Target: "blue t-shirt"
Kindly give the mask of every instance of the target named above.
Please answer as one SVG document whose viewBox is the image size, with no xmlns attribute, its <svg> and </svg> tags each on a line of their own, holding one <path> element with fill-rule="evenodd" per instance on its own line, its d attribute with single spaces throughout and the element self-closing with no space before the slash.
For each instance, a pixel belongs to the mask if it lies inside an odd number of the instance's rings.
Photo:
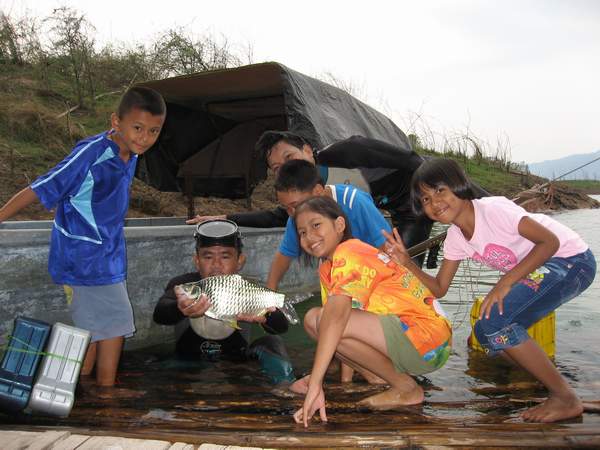
<svg viewBox="0 0 600 450">
<path fill-rule="evenodd" d="M 391 228 L 389 224 L 375 205 L 371 196 L 367 193 L 347 184 L 339 184 L 335 185 L 330 185 L 334 200 L 338 203 L 350 222 L 352 236 L 377 248 L 381 246 L 386 240 L 381 231 L 382 229 L 391 232 Z M 296 228 L 295 221 L 290 217 L 287 222 L 284 235 L 278 251 L 285 256 L 295 258 L 300 256 L 301 251 Z"/>
<path fill-rule="evenodd" d="M 107 137 L 108 131 L 98 135 L 89 137 L 77 143 L 71 153 L 54 168 L 34 181 L 31 186 L 43 205 L 48 209 L 56 208 L 49 257 L 49 272 L 55 283 L 71 285 L 104 285 L 117 283 L 126 279 L 127 269 L 124 223 L 129 203 L 129 188 L 136 169 L 137 155 L 132 154 L 127 164 L 119 157 L 119 146 Z"/>
</svg>

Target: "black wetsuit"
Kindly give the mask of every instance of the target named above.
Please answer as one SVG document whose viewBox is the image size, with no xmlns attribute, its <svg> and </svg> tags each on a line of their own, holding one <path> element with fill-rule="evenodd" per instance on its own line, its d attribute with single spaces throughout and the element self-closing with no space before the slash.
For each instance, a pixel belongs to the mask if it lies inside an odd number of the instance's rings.
<svg viewBox="0 0 600 450">
<path fill-rule="evenodd" d="M 164 325 L 176 325 L 176 350 L 179 355 L 186 356 L 200 356 L 210 359 L 224 357 L 228 359 L 241 360 L 245 359 L 254 345 L 250 346 L 250 330 L 251 324 L 242 322 L 239 323 L 241 330 L 235 330 L 229 337 L 222 339 L 207 339 L 196 334 L 189 324 L 189 320 L 181 312 L 177 307 L 177 302 L 174 287 L 181 284 L 198 281 L 202 278 L 196 271 L 172 278 L 168 283 L 163 294 L 155 307 L 153 319 L 156 323 Z M 287 320 L 281 311 L 277 310 L 268 314 L 266 322 L 262 325 L 263 329 L 271 334 L 278 334 L 286 332 L 288 328 Z M 278 348 L 284 344 L 277 341 L 281 340 L 278 336 L 277 339 L 261 339 L 261 341 L 271 341 L 269 346 Z"/>
</svg>

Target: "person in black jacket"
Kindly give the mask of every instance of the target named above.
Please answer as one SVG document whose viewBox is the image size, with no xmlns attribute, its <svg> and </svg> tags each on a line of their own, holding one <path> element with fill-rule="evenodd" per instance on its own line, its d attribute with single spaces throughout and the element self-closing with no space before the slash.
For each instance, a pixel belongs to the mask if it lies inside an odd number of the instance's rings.
<svg viewBox="0 0 600 450">
<path fill-rule="evenodd" d="M 317 166 L 324 183 L 329 184 L 351 184 L 371 194 L 377 207 L 389 212 L 393 226 L 397 228 L 407 248 L 426 240 L 429 236 L 432 226 L 432 221 L 425 217 L 416 216 L 411 209 L 410 196 L 410 181 L 413 173 L 424 160 L 406 144 L 398 146 L 385 142 L 360 136 L 354 136 L 334 143 L 316 152 L 307 139 L 294 133 L 283 131 L 265 131 L 255 146 L 259 154 L 263 155 L 270 169 L 276 172 L 282 164 L 291 159 L 304 159 Z M 198 223 L 211 218 L 225 218 L 235 221 L 239 226 L 260 227 L 278 227 L 285 226 L 288 216 L 284 208 L 277 208 L 273 210 L 232 214 L 225 216 L 197 216 L 187 223 Z M 422 254 L 417 261 L 421 266 L 424 256 Z"/>
<path fill-rule="evenodd" d="M 287 320 L 281 311 L 274 309 L 265 316 L 238 316 L 240 329 L 234 329 L 223 322 L 204 316 L 209 307 L 209 299 L 203 295 L 197 303 L 184 294 L 175 292 L 175 287 L 181 284 L 198 281 L 209 276 L 235 274 L 241 270 L 245 262 L 245 256 L 242 252 L 242 241 L 236 223 L 226 220 L 211 220 L 199 224 L 195 235 L 196 244 L 193 259 L 197 271 L 175 276 L 168 282 L 164 292 L 155 307 L 153 318 L 156 323 L 164 325 L 175 325 L 176 341 L 176 353 L 181 356 L 213 360 L 221 358 L 242 362 L 250 358 L 259 359 L 262 368 L 276 382 L 295 380 L 292 368 L 282 338 L 274 335 L 286 332 L 288 328 Z M 253 322 L 260 324 L 269 335 L 251 341 L 250 329 Z"/>
</svg>

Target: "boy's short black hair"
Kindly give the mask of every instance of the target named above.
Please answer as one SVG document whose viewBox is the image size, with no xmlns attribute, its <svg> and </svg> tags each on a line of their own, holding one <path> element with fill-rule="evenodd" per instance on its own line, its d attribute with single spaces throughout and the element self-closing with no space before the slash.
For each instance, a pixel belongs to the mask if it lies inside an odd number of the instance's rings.
<svg viewBox="0 0 600 450">
<path fill-rule="evenodd" d="M 285 131 L 268 130 L 264 132 L 258 140 L 255 146 L 256 154 L 261 158 L 268 162 L 268 158 L 273 147 L 278 143 L 282 141 L 301 150 L 304 144 L 311 145 L 306 139 L 299 135 L 291 132 Z"/>
<path fill-rule="evenodd" d="M 413 174 L 411 181 L 411 198 L 412 208 L 416 215 L 420 215 L 424 214 L 423 207 L 421 201 L 421 187 L 426 186 L 434 189 L 441 186 L 447 186 L 458 198 L 466 200 L 472 200 L 481 196 L 476 195 L 476 190 L 473 185 L 464 172 L 462 168 L 455 160 L 444 158 L 431 158 L 424 161 Z"/>
<path fill-rule="evenodd" d="M 139 109 L 147 112 L 155 116 L 161 116 L 166 114 L 166 105 L 162 96 L 156 91 L 150 88 L 139 86 L 135 86 L 128 89 L 121 98 L 117 112 L 119 118 L 122 118 L 133 109 Z"/>
<path fill-rule="evenodd" d="M 324 184 L 317 170 L 316 166 L 305 160 L 289 160 L 280 167 L 274 185 L 276 192 L 289 192 L 293 191 L 304 192 L 311 192 L 315 186 Z"/>
</svg>

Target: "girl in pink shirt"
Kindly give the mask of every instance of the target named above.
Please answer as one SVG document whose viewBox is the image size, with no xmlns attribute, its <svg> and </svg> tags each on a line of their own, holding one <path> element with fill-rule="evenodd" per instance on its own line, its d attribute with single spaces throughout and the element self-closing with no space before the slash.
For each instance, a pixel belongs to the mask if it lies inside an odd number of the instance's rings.
<svg viewBox="0 0 600 450">
<path fill-rule="evenodd" d="M 431 159 L 422 164 L 413 175 L 411 197 L 415 212 L 427 215 L 430 219 L 450 225 L 444 245 L 444 260 L 435 278 L 424 272 L 411 261 L 396 230 L 391 235 L 384 232 L 388 240 L 386 250 L 396 261 L 410 269 L 439 299 L 445 295 L 462 259 L 471 258 L 504 273 L 484 300 L 474 330 L 478 340 L 490 356 L 500 353 L 526 370 L 543 383 L 550 393 L 545 402 L 524 412 L 522 416 L 526 421 L 550 422 L 578 416 L 583 412 L 581 401 L 544 352 L 525 330 L 566 302 L 576 297 L 592 283 L 596 272 L 596 261 L 588 246 L 575 232 L 544 214 L 531 214 L 504 197 L 491 197 L 476 199 L 470 182 L 459 165 L 455 161 L 447 159 Z"/>
</svg>

